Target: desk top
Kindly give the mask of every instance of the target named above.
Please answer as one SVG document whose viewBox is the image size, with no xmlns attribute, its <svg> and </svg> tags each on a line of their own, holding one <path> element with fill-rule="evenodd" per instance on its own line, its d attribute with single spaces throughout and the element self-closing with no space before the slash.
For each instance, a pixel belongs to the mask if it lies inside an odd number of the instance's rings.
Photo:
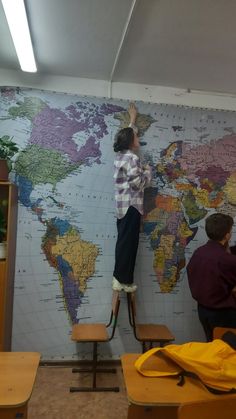
<svg viewBox="0 0 236 419">
<path fill-rule="evenodd" d="M 186 377 L 184 387 L 177 386 L 178 379 L 175 377 L 144 377 L 135 369 L 134 364 L 140 354 L 124 354 L 121 358 L 124 377 L 129 401 L 133 404 L 145 406 L 178 406 L 185 403 L 189 403 L 199 401 L 205 401 L 215 399 L 222 397 L 221 395 L 215 395 L 211 393 L 197 380 L 192 378 Z M 147 361 L 147 368 L 152 369 L 154 362 L 156 367 L 166 361 L 156 358 L 153 360 L 151 359 Z M 235 398 L 235 395 L 224 395 L 224 398 Z"/>
<path fill-rule="evenodd" d="M 40 354 L 35 352 L 0 352 L 0 408 L 17 407 L 25 404 L 29 399 L 31 395 L 40 359 Z"/>
</svg>

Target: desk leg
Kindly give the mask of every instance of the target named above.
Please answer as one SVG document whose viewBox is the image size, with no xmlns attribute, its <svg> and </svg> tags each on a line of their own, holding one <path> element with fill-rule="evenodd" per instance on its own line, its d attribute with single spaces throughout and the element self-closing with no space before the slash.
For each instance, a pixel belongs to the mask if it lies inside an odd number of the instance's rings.
<svg viewBox="0 0 236 419">
<path fill-rule="evenodd" d="M 129 404 L 128 413 L 127 419 L 177 419 L 177 407 L 172 407 L 168 406 L 164 407 L 147 407 L 136 405 Z"/>
<path fill-rule="evenodd" d="M 25 405 L 15 408 L 0 408 L 0 419 L 27 419 L 28 415 L 27 416 L 28 407 L 26 403 Z"/>
</svg>

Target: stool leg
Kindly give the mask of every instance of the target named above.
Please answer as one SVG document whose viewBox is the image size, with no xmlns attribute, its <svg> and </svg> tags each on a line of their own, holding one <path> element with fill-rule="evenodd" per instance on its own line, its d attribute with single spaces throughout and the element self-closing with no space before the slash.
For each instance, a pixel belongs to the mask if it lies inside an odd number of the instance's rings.
<svg viewBox="0 0 236 419">
<path fill-rule="evenodd" d="M 70 392 L 111 392 L 109 391 L 115 392 L 119 392 L 119 387 L 97 387 L 96 378 L 96 376 L 97 372 L 103 372 L 108 373 L 106 372 L 115 373 L 117 369 L 105 369 L 101 368 L 97 370 L 97 350 L 98 344 L 97 342 L 93 342 L 93 352 L 92 367 L 91 369 L 83 368 L 82 369 L 78 368 L 74 368 L 71 372 L 92 372 L 92 386 L 90 387 L 70 387 Z"/>
<path fill-rule="evenodd" d="M 130 295 L 131 294 L 127 293 L 127 300 L 128 314 L 130 326 L 133 327 L 133 324 L 131 316 L 131 306 L 130 299 Z"/>
<path fill-rule="evenodd" d="M 97 358 L 97 342 L 94 342 L 93 347 L 93 363 L 92 367 L 93 373 L 93 388 L 96 388 L 96 374 Z"/>
</svg>

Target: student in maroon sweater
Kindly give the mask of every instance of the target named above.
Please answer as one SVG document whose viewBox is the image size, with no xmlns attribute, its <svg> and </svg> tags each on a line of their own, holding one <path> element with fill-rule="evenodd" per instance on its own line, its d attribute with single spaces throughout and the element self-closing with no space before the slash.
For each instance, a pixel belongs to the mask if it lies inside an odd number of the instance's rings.
<svg viewBox="0 0 236 419">
<path fill-rule="evenodd" d="M 230 215 L 217 213 L 211 215 L 207 218 L 205 227 L 207 236 L 210 240 L 194 252 L 187 266 L 187 272 L 190 290 L 193 297 L 198 303 L 198 315 L 208 341 L 212 340 L 214 327 L 229 327 L 236 328 L 236 300 L 234 294 L 234 287 L 236 287 L 236 256 L 234 255 L 236 248 L 235 246 L 229 249 L 229 242 L 232 233 L 233 219 Z"/>
</svg>

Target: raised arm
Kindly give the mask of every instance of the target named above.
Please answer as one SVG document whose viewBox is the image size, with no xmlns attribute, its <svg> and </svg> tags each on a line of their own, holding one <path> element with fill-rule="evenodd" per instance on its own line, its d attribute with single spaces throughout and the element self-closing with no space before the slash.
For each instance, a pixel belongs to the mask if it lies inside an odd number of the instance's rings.
<svg viewBox="0 0 236 419">
<path fill-rule="evenodd" d="M 134 103 L 130 103 L 128 110 L 128 111 L 130 118 L 130 124 L 131 124 L 135 125 L 137 114 L 137 109 Z"/>
</svg>

